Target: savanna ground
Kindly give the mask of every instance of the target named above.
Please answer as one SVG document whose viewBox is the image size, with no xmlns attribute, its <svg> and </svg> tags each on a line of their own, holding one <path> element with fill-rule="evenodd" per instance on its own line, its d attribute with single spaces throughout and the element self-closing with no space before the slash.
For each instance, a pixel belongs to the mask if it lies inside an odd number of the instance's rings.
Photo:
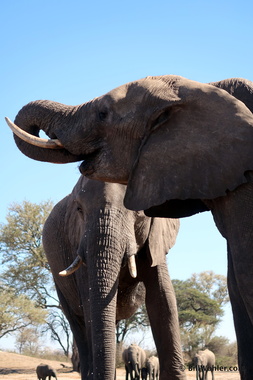
<svg viewBox="0 0 253 380">
<path fill-rule="evenodd" d="M 71 364 L 67 362 L 63 362 L 47 360 L 43 360 L 36 358 L 25 356 L 13 353 L 9 353 L 0 351 L 0 379 L 5 380 L 36 380 L 37 378 L 35 370 L 38 364 L 42 362 L 51 365 L 57 372 L 58 380 L 80 379 L 79 373 L 72 371 Z M 240 380 L 239 374 L 235 372 L 219 372 L 221 371 L 215 373 L 215 380 Z M 125 369 L 117 369 L 117 380 L 125 380 Z M 196 379 L 196 374 L 192 371 L 187 371 L 187 379 Z M 67 367 L 63 367 L 61 364 L 65 365 Z M 210 373 L 208 378 L 211 379 Z"/>
</svg>

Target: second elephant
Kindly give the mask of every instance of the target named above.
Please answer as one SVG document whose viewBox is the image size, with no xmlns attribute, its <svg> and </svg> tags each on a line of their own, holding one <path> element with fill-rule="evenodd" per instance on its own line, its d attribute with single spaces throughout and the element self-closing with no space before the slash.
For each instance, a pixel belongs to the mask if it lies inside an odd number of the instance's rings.
<svg viewBox="0 0 253 380">
<path fill-rule="evenodd" d="M 115 372 L 115 325 L 117 321 L 130 317 L 144 301 L 146 291 L 146 305 L 154 338 L 159 356 L 171 373 L 173 379 L 184 379 L 185 375 L 182 371 L 182 359 L 176 302 L 174 293 L 167 269 L 165 255 L 174 244 L 180 223 L 175 219 L 158 219 L 145 216 L 143 212 L 128 211 L 123 205 L 126 186 L 122 185 L 89 180 L 82 176 L 71 193 L 55 206 L 45 224 L 43 234 L 43 244 L 53 275 L 61 304 L 70 324 L 79 351 L 82 379 L 113 380 Z M 60 277 L 58 272 L 68 267 L 77 256 L 85 264 L 69 277 Z M 136 274 L 134 267 L 130 270 L 126 263 L 136 257 Z"/>
<path fill-rule="evenodd" d="M 130 374 L 130 379 L 133 380 L 139 380 L 141 376 L 142 370 L 145 365 L 146 359 L 146 354 L 144 350 L 142 348 L 135 344 L 131 344 L 129 347 L 124 350 L 122 356 L 125 364 L 126 374 L 126 380 L 128 380 Z"/>
<path fill-rule="evenodd" d="M 212 380 L 214 380 L 214 375 L 215 357 L 214 353 L 208 349 L 206 349 L 202 351 L 197 351 L 199 352 L 195 354 L 194 360 L 194 364 L 196 368 L 196 379 L 199 380 L 206 380 L 207 378 L 207 372 L 210 371 L 212 375 Z"/>
</svg>

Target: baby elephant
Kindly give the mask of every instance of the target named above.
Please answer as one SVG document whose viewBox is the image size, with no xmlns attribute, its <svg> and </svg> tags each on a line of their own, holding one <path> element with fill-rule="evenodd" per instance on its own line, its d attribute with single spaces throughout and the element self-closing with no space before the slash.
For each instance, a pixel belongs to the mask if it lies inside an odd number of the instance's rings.
<svg viewBox="0 0 253 380">
<path fill-rule="evenodd" d="M 213 352 L 207 349 L 206 349 L 202 351 L 197 351 L 199 352 L 195 354 L 194 358 L 194 362 L 196 369 L 196 379 L 199 380 L 206 380 L 207 378 L 207 373 L 210 369 L 212 376 L 212 380 L 214 380 L 214 372 L 215 360 L 215 356 Z"/>
<path fill-rule="evenodd" d="M 158 380 L 159 378 L 159 360 L 157 357 L 153 356 L 149 357 L 146 362 L 146 368 L 145 366 L 142 370 L 142 379 L 145 380 Z"/>
<path fill-rule="evenodd" d="M 57 380 L 56 372 L 52 367 L 46 364 L 41 364 L 37 366 L 36 371 L 38 379 L 39 380 L 46 380 L 46 376 L 47 377 L 51 380 L 51 377 L 55 377 Z"/>
</svg>

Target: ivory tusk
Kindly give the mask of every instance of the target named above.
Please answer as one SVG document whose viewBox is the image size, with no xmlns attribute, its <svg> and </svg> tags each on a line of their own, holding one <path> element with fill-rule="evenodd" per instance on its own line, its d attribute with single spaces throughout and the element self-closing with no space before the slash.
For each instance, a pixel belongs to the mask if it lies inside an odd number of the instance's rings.
<svg viewBox="0 0 253 380">
<path fill-rule="evenodd" d="M 135 255 L 133 255 L 128 258 L 128 266 L 130 274 L 133 278 L 136 278 L 137 276 L 137 270 L 136 266 Z"/>
<path fill-rule="evenodd" d="M 60 272 L 59 271 L 59 275 L 63 277 L 68 276 L 73 273 L 78 269 L 79 269 L 83 262 L 81 257 L 78 255 L 70 266 L 66 269 Z"/>
<path fill-rule="evenodd" d="M 34 145 L 38 147 L 52 149 L 60 149 L 64 148 L 60 141 L 57 139 L 45 139 L 35 136 L 32 135 L 23 130 L 16 125 L 7 117 L 5 117 L 5 119 L 8 125 L 15 135 L 16 135 L 21 139 L 26 142 L 32 145 Z"/>
</svg>

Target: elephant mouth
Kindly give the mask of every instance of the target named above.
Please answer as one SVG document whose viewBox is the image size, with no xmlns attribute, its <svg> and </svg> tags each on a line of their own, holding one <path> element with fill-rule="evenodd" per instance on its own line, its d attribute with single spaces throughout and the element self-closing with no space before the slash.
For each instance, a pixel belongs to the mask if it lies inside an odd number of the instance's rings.
<svg viewBox="0 0 253 380">
<path fill-rule="evenodd" d="M 84 175 L 88 177 L 94 173 L 95 171 L 95 162 L 99 155 L 101 149 L 96 149 L 95 151 L 82 157 L 83 162 L 79 165 L 79 170 L 82 175 Z"/>
</svg>

